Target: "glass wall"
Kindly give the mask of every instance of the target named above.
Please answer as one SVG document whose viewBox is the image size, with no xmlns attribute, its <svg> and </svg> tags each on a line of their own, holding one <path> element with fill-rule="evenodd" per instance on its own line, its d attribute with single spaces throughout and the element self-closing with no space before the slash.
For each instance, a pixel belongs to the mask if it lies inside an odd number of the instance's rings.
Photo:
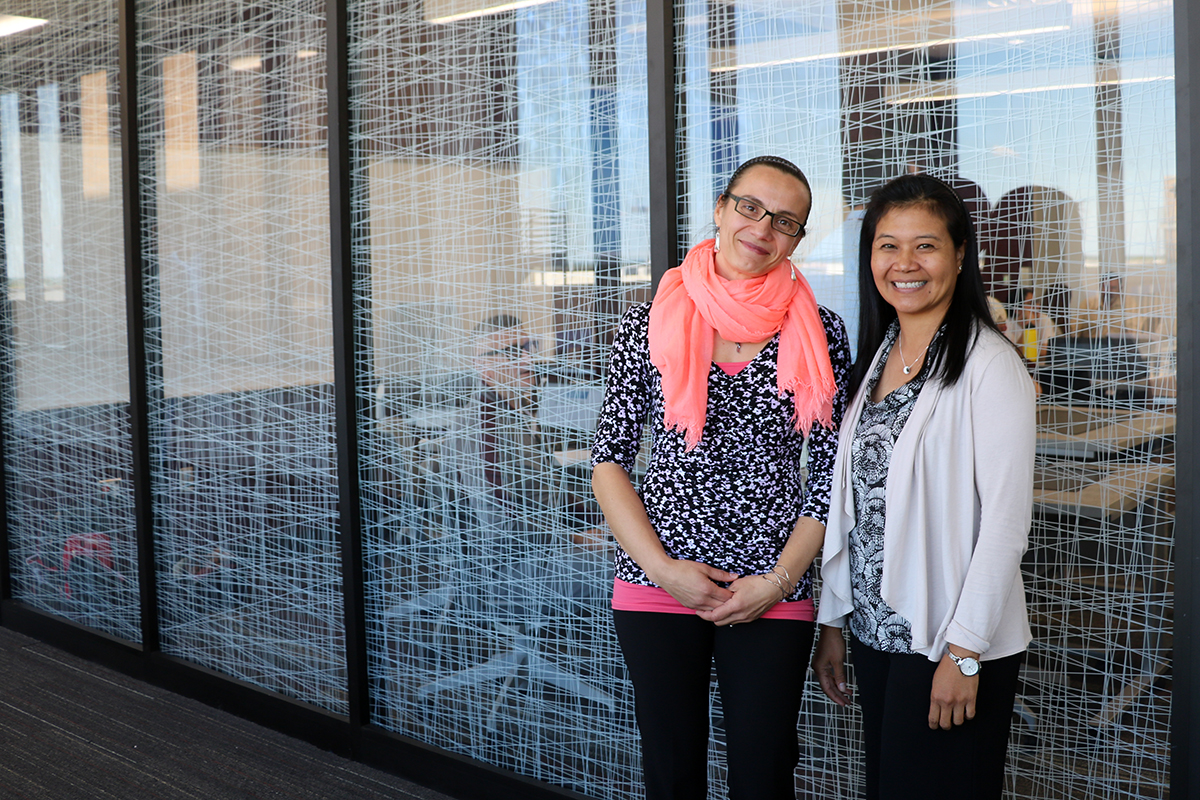
<svg viewBox="0 0 1200 800">
<path fill-rule="evenodd" d="M 706 233 L 716 193 L 734 164 L 770 151 L 795 160 L 813 180 L 814 206 L 803 270 L 823 304 L 853 319 L 859 211 L 874 187 L 905 172 L 929 172 L 951 181 L 974 214 L 984 252 L 987 288 L 1040 393 L 1034 528 L 1025 571 L 1035 636 L 1024 671 L 1010 756 L 1013 798 L 1161 796 L 1168 779 L 1175 403 L 1174 60 L 1170 3 L 919 1 L 903 6 L 842 1 L 701 3 L 683 0 L 675 9 L 688 23 L 678 53 L 687 109 L 678 147 L 686 156 L 687 205 L 679 225 L 695 239 Z M 806 746 L 797 784 L 819 796 L 848 797 L 856 780 L 858 720 L 828 704 L 813 683 L 800 732 Z"/>
<path fill-rule="evenodd" d="M 161 362 L 161 375 L 153 375 L 152 441 L 162 647 L 166 652 L 335 712 L 347 710 L 340 557 L 336 534 L 329 252 L 329 205 L 325 126 L 323 3 L 317 2 L 185 2 L 148 0 L 137 5 L 145 214 L 154 221 L 143 244 L 150 255 L 146 279 L 150 349 Z"/>
<path fill-rule="evenodd" d="M 352 4 L 352 112 L 358 159 L 356 207 L 371 231 L 357 246 L 366 278 L 358 293 L 374 346 L 361 374 L 369 654 L 374 718 L 390 730 L 595 796 L 621 796 L 634 768 L 633 721 L 606 610 L 611 584 L 610 543 L 591 494 L 588 449 L 599 401 L 607 337 L 625 297 L 646 296 L 649 280 L 643 9 L 639 3 L 567 0 L 512 11 L 471 0 L 410 4 L 370 0 Z"/>
<path fill-rule="evenodd" d="M 0 179 L 3 189 L 3 249 L 7 280 L 4 304 L 12 338 L 4 359 L 4 462 L 8 484 L 8 530 L 13 596 L 23 602 L 125 639 L 140 640 L 128 417 L 128 384 L 117 86 L 117 3 L 30 3 L 9 4 L 0 20 Z"/>
<path fill-rule="evenodd" d="M 1160 0 L 747 0 L 676 3 L 677 175 L 651 174 L 645 5 L 631 0 L 547 0 L 498 5 L 482 0 L 356 0 L 348 5 L 353 230 L 330 231 L 325 1 L 139 0 L 134 4 L 142 235 L 141 285 L 125 286 L 117 90 L 117 2 L 23 0 L 0 14 L 0 233 L 7 279 L 1 388 L 11 594 L 17 602 L 134 643 L 140 639 L 132 485 L 150 486 L 161 650 L 186 662 L 429 745 L 602 799 L 638 797 L 640 766 L 631 692 L 610 626 L 612 541 L 590 493 L 588 451 L 613 329 L 624 309 L 651 296 L 650 181 L 678 182 L 682 245 L 710 235 L 715 197 L 740 160 L 772 152 L 799 163 L 815 190 L 809 233 L 798 252 L 818 299 L 855 325 L 858 221 L 870 191 L 892 176 L 923 170 L 951 180 L 975 215 L 993 307 L 1040 392 L 1034 524 L 1024 575 L 1035 631 L 1013 717 L 1010 798 L 1165 797 L 1171 724 L 1176 308 L 1173 4 Z M 331 236 L 352 238 L 357 430 L 362 534 L 363 586 L 341 569 L 335 423 Z M 854 798 L 861 783 L 857 713 L 831 706 L 811 683 L 803 711 L 798 796 Z M 149 394 L 150 472 L 133 478 L 125 297 L 130 287 L 144 292 Z M 712 786 L 725 778 L 721 707 L 713 694 Z M 365 594 L 364 631 L 345 631 L 343 591 Z M 352 680 L 367 675 L 365 714 Z"/>
</svg>

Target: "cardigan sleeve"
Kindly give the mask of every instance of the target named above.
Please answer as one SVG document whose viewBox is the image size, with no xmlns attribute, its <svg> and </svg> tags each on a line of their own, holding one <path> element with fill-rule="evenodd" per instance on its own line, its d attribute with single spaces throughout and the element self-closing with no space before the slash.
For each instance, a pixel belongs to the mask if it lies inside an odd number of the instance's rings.
<svg viewBox="0 0 1200 800">
<path fill-rule="evenodd" d="M 969 430 L 963 432 L 973 438 L 974 483 L 979 503 L 978 533 L 961 594 L 946 634 L 946 641 L 980 653 L 987 653 L 1013 591 L 1021 591 L 1020 563 L 1027 546 L 1033 506 L 1033 476 L 1036 434 L 1035 390 L 1029 376 L 1015 351 L 1002 347 L 981 369 L 972 371 Z"/>
</svg>

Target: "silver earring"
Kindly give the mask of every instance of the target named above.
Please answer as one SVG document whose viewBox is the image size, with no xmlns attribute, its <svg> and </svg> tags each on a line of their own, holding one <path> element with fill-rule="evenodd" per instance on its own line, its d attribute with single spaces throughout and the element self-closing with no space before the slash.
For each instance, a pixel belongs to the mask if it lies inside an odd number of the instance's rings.
<svg viewBox="0 0 1200 800">
<path fill-rule="evenodd" d="M 794 283 L 797 279 L 796 270 L 794 263 L 789 260 L 789 264 L 791 272 L 791 279 Z"/>
<path fill-rule="evenodd" d="M 718 230 L 715 237 L 715 242 L 713 250 L 715 252 L 713 253 L 720 252 L 720 234 Z"/>
</svg>

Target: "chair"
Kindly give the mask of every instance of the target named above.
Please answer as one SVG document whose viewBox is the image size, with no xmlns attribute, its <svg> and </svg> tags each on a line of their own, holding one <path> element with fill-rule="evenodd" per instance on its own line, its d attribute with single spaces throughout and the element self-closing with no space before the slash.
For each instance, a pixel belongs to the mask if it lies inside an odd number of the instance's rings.
<svg viewBox="0 0 1200 800">
<path fill-rule="evenodd" d="M 417 691 L 421 698 L 439 696 L 474 707 L 487 706 L 484 729 L 496 733 L 505 714 L 527 717 L 548 712 L 548 692 L 614 709 L 616 699 L 584 678 L 579 659 L 564 657 L 582 641 L 574 635 L 576 613 L 562 614 L 563 606 L 598 607 L 602 602 L 606 564 L 598 554 L 575 548 L 562 514 L 560 471 L 548 452 L 511 440 L 495 451 L 509 462 L 497 465 L 482 452 L 478 411 L 467 410 L 462 427 L 446 440 L 445 477 L 456 482 L 454 492 L 463 498 L 470 513 L 459 519 L 463 526 L 443 534 L 461 548 L 457 566 L 448 574 L 447 627 L 457 629 L 459 635 L 447 634 L 460 666 L 456 671 L 423 684 Z M 488 475 L 497 471 L 509 477 L 499 487 Z"/>
</svg>

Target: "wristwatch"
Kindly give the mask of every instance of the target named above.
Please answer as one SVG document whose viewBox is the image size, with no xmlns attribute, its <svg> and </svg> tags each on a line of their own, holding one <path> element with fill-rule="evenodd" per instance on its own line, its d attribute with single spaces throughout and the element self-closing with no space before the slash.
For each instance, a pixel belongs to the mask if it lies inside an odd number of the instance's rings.
<svg viewBox="0 0 1200 800">
<path fill-rule="evenodd" d="M 969 677 L 977 675 L 980 669 L 980 662 L 976 659 L 972 657 L 960 657 L 948 650 L 947 653 L 952 662 L 958 667 L 962 675 Z"/>
</svg>

